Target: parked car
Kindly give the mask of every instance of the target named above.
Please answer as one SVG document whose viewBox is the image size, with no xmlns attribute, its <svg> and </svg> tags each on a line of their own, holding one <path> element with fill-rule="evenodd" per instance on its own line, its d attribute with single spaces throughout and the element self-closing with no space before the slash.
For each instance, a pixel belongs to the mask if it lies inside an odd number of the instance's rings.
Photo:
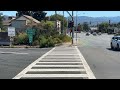
<svg viewBox="0 0 120 90">
<path fill-rule="evenodd" d="M 89 36 L 91 34 L 88 32 L 87 31 L 86 36 Z"/>
<path fill-rule="evenodd" d="M 99 32 L 98 35 L 101 35 L 101 32 Z"/>
<path fill-rule="evenodd" d="M 112 37 L 110 45 L 111 45 L 111 49 L 115 49 L 119 50 L 120 48 L 120 35 L 118 36 L 114 36 Z"/>
<path fill-rule="evenodd" d="M 95 32 L 93 32 L 93 35 L 96 36 L 98 34 Z"/>
</svg>

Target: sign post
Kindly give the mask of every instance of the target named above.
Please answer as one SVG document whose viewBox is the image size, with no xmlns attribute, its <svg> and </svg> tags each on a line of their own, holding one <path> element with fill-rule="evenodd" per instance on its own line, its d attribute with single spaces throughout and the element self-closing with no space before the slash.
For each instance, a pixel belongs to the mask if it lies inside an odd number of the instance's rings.
<svg viewBox="0 0 120 90">
<path fill-rule="evenodd" d="M 35 35 L 35 30 L 31 28 L 30 28 L 26 30 L 27 35 L 28 34 L 30 46 L 32 45 L 33 39 L 33 35 Z"/>
<path fill-rule="evenodd" d="M 13 38 L 15 35 L 15 27 L 8 27 L 8 36 L 10 36 L 10 48 L 12 46 Z"/>
</svg>

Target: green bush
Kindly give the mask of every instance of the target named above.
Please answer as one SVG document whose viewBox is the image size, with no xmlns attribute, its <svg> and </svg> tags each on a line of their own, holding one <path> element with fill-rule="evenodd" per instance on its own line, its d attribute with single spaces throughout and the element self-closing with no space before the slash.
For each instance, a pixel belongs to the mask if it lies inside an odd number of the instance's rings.
<svg viewBox="0 0 120 90">
<path fill-rule="evenodd" d="M 32 45 L 34 46 L 39 45 L 39 41 L 38 40 L 34 40 L 36 41 L 33 41 Z"/>
<path fill-rule="evenodd" d="M 60 40 L 62 40 L 62 42 L 70 42 L 72 40 L 71 37 L 70 37 L 66 35 L 62 35 L 62 33 L 59 37 Z"/>
<path fill-rule="evenodd" d="M 55 45 L 54 39 L 51 37 L 50 36 L 47 40 L 47 46 L 50 47 L 54 47 Z"/>
<path fill-rule="evenodd" d="M 63 43 L 61 42 L 63 41 L 58 38 L 54 38 L 54 43 L 56 44 L 58 44 Z"/>
<path fill-rule="evenodd" d="M 40 36 L 39 39 L 39 44 L 40 48 L 47 47 L 47 40 L 44 36 Z"/>
<path fill-rule="evenodd" d="M 14 44 L 28 44 L 28 39 L 29 41 L 27 34 L 25 33 L 20 33 L 20 34 L 15 36 L 14 39 Z"/>
</svg>

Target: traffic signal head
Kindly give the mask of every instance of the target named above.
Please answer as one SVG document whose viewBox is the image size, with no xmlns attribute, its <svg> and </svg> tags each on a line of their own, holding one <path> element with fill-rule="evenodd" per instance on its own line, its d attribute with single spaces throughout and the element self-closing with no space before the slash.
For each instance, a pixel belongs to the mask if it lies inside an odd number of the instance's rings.
<svg viewBox="0 0 120 90">
<path fill-rule="evenodd" d="M 68 24 L 68 28 L 70 28 L 74 27 L 74 22 L 72 21 L 71 20 Z"/>
</svg>

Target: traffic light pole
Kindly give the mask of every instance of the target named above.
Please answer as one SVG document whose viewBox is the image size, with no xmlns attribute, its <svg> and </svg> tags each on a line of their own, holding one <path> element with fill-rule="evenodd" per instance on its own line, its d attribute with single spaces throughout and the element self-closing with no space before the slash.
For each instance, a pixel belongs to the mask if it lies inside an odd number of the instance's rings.
<svg viewBox="0 0 120 90">
<path fill-rule="evenodd" d="M 74 42 L 73 43 L 74 35 L 74 27 L 72 27 L 72 46 Z M 74 22 L 73 14 L 73 10 L 72 13 L 72 22 Z"/>
<path fill-rule="evenodd" d="M 72 27 L 72 46 L 74 42 L 73 43 L 74 35 L 74 21 L 73 14 L 73 10 L 72 12 L 72 16 L 67 10 L 67 13 L 71 16 L 73 24 Z"/>
</svg>

